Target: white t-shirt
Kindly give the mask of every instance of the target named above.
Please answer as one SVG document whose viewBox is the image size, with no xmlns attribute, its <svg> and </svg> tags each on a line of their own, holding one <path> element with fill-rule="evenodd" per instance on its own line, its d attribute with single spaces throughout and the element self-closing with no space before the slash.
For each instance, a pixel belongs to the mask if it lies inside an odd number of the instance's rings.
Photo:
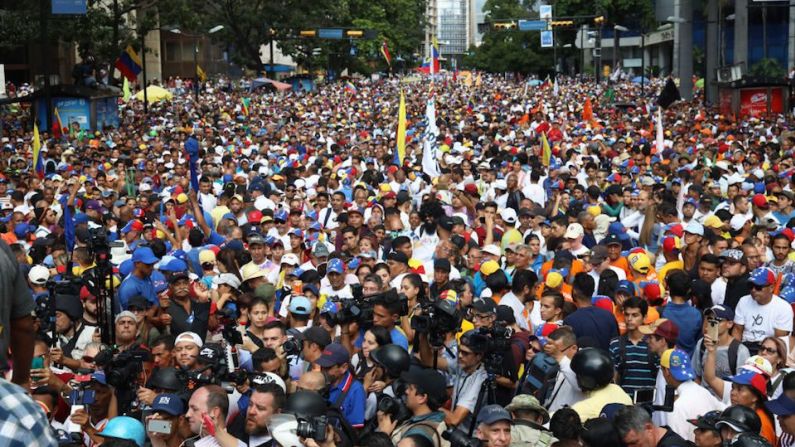
<svg viewBox="0 0 795 447">
<path fill-rule="evenodd" d="M 765 305 L 760 305 L 755 301 L 751 295 L 746 295 L 739 300 L 735 310 L 735 316 L 734 323 L 744 325 L 742 339 L 743 342 L 761 342 L 765 337 L 774 336 L 776 329 L 791 332 L 793 325 L 793 313 L 791 305 L 775 294 L 771 301 Z"/>
<path fill-rule="evenodd" d="M 710 411 L 720 411 L 724 409 L 725 405 L 713 396 L 709 391 L 692 381 L 688 381 L 681 384 L 676 390 L 678 397 L 674 403 L 673 411 L 668 413 L 667 424 L 672 430 L 687 440 L 695 442 L 694 430 L 696 427 L 687 421 L 693 419 Z"/>
</svg>

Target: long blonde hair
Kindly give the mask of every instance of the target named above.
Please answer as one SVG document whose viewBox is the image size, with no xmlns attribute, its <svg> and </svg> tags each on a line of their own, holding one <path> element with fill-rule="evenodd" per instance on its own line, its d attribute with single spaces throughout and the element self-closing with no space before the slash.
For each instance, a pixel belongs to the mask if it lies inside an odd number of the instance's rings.
<svg viewBox="0 0 795 447">
<path fill-rule="evenodd" d="M 645 213 L 644 222 L 639 234 L 639 244 L 644 247 L 649 246 L 651 241 L 652 235 L 652 231 L 655 224 L 656 226 L 656 219 L 657 209 L 656 204 L 650 203 L 647 207 Z"/>
</svg>

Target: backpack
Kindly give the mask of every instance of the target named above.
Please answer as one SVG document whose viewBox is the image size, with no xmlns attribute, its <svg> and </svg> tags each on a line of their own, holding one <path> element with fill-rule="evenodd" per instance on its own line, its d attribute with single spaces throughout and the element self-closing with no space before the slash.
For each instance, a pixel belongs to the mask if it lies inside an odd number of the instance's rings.
<svg viewBox="0 0 795 447">
<path fill-rule="evenodd" d="M 624 378 L 624 372 L 626 368 L 626 350 L 627 344 L 629 339 L 627 335 L 619 336 L 619 352 L 620 364 L 618 370 L 620 381 L 619 385 L 623 384 Z M 655 371 L 657 369 L 655 363 L 654 357 L 652 352 L 647 348 L 647 362 L 648 366 L 651 371 Z"/>
<path fill-rule="evenodd" d="M 733 338 L 732 337 L 728 350 L 728 357 L 729 361 L 730 371 L 732 375 L 736 374 L 737 366 L 737 356 L 739 348 L 741 344 L 740 342 Z M 702 367 L 703 369 L 703 362 L 705 350 L 706 349 L 702 338 L 701 345 L 699 350 L 701 361 Z"/>
</svg>

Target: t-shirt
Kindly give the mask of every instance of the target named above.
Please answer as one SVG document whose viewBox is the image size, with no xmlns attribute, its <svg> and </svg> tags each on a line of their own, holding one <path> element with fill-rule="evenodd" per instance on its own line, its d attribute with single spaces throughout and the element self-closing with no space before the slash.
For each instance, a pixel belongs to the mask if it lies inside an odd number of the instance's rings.
<svg viewBox="0 0 795 447">
<path fill-rule="evenodd" d="M 740 299 L 735 310 L 735 317 L 734 322 L 743 326 L 742 342 L 761 342 L 765 337 L 773 336 L 776 329 L 783 330 L 788 332 L 792 331 L 793 323 L 793 311 L 791 305 L 775 294 L 770 302 L 764 305 L 760 305 L 751 295 L 746 295 Z"/>
<path fill-rule="evenodd" d="M 481 366 L 472 373 L 465 373 L 460 367 L 457 362 L 448 363 L 448 371 L 453 377 L 452 411 L 459 406 L 466 408 L 472 414 L 475 409 L 481 387 L 487 376 L 485 369 Z"/>
<path fill-rule="evenodd" d="M 564 319 L 564 325 L 571 326 L 577 337 L 589 337 L 595 340 L 600 348 L 605 350 L 609 350 L 610 340 L 618 336 L 618 328 L 617 323 L 611 312 L 597 307 L 587 307 L 579 309 Z"/>
<path fill-rule="evenodd" d="M 598 418 L 605 405 L 613 403 L 623 404 L 628 406 L 633 404 L 631 399 L 628 394 L 617 385 L 612 383 L 601 389 L 591 392 L 586 399 L 576 403 L 571 408 L 578 413 L 582 422 L 595 418 Z"/>
<path fill-rule="evenodd" d="M 657 444 L 657 447 L 689 447 L 693 445 L 693 444 L 687 441 L 673 431 L 668 427 L 661 427 L 667 430 L 664 436 L 660 440 Z"/>
<path fill-rule="evenodd" d="M 358 381 L 354 379 L 352 374 L 348 371 L 339 384 L 331 388 L 329 394 L 328 402 L 332 404 L 338 399 L 344 389 L 348 389 L 347 394 L 341 404 L 340 409 L 348 422 L 355 428 L 359 428 L 363 426 L 364 422 L 366 395 L 362 384 Z"/>
<path fill-rule="evenodd" d="M 729 345 L 724 346 L 718 346 L 716 351 L 717 355 L 716 362 L 716 377 L 725 377 L 735 374 L 731 370 L 728 354 L 729 350 Z M 706 352 L 702 352 L 702 348 L 703 338 L 697 342 L 692 358 L 692 365 L 695 373 L 699 377 L 703 375 L 703 357 Z M 737 350 L 737 370 L 741 367 L 750 356 L 749 349 L 740 343 Z M 711 389 L 706 381 L 702 381 L 702 385 L 706 388 Z M 722 396 L 716 396 L 720 399 Z"/>
<path fill-rule="evenodd" d="M 617 372 L 621 373 L 621 379 L 620 384 L 624 390 L 630 393 L 640 389 L 646 389 L 655 387 L 656 374 L 658 366 L 658 362 L 655 355 L 649 353 L 648 345 L 644 339 L 640 340 L 637 344 L 633 344 L 628 337 L 624 339 L 625 346 L 623 357 L 621 354 L 621 343 L 622 337 L 618 337 L 611 340 L 609 351 Z"/>
<path fill-rule="evenodd" d="M 2 330 L 0 334 L 0 371 L 7 369 L 7 355 L 11 332 L 11 321 L 33 314 L 34 304 L 26 279 L 22 274 L 15 256 L 5 242 L 0 242 L 0 292 L 4 298 L 0 302 L 0 326 Z"/>
<path fill-rule="evenodd" d="M 119 304 L 122 310 L 126 310 L 130 299 L 136 296 L 143 296 L 150 304 L 157 304 L 159 301 L 155 292 L 153 283 L 149 278 L 143 279 L 131 273 L 121 284 L 117 295 Z"/>
<path fill-rule="evenodd" d="M 702 327 L 702 317 L 700 312 L 688 303 L 677 303 L 671 302 L 664 307 L 662 314 L 662 318 L 667 318 L 676 324 L 679 329 L 679 337 L 676 344 L 691 355 L 698 340 L 701 335 Z"/>
</svg>

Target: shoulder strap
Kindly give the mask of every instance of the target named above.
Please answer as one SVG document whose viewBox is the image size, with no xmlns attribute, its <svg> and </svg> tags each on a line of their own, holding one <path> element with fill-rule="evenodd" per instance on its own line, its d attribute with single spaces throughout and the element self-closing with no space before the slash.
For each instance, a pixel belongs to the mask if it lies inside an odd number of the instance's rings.
<svg viewBox="0 0 795 447">
<path fill-rule="evenodd" d="M 334 402 L 333 407 L 338 408 L 341 406 L 347 396 L 348 393 L 354 380 L 352 373 L 348 372 L 349 378 L 348 376 L 348 381 L 343 388 L 340 394 Z"/>
<path fill-rule="evenodd" d="M 728 350 L 728 357 L 730 368 L 730 370 L 733 375 L 736 374 L 737 364 L 737 359 L 739 347 L 741 343 L 732 337 Z M 702 342 L 702 350 L 703 348 L 703 340 Z"/>
<path fill-rule="evenodd" d="M 621 383 L 623 383 L 624 377 L 624 372 L 626 368 L 626 347 L 628 339 L 629 338 L 625 335 L 619 337 L 619 363 L 620 361 L 619 368 L 619 379 Z"/>
<path fill-rule="evenodd" d="M 442 444 L 441 438 L 437 430 L 439 424 L 433 425 L 425 421 L 421 421 L 410 426 L 409 429 L 413 428 L 417 426 L 424 426 L 430 428 L 433 433 L 434 441 L 434 445 L 438 447 Z"/>
</svg>

